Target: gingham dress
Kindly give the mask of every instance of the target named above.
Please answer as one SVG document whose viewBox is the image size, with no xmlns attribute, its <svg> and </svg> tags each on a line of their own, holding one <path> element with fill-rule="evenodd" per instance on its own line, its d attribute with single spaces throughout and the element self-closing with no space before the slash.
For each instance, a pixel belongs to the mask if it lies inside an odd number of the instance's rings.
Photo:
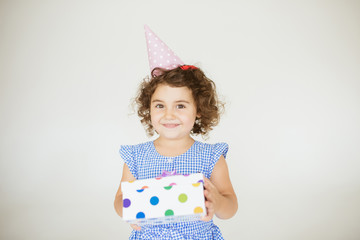
<svg viewBox="0 0 360 240">
<path fill-rule="evenodd" d="M 224 143 L 209 144 L 196 141 L 185 153 L 175 157 L 166 157 L 159 154 L 156 150 L 153 141 L 148 142 L 136 145 L 123 145 L 120 149 L 120 154 L 129 168 L 131 172 L 136 179 L 141 179 L 154 178 L 161 174 L 163 170 L 170 171 L 176 170 L 179 174 L 203 173 L 205 177 L 210 178 L 211 174 L 216 163 L 219 159 L 221 155 L 226 156 L 228 149 L 228 145 Z M 170 223 L 153 226 L 148 225 L 142 227 L 140 231 L 133 230 L 129 239 L 149 239 L 153 240 L 158 239 L 185 240 L 196 240 L 223 239 L 220 229 L 211 221 L 207 222 L 201 221 L 186 222 Z"/>
</svg>

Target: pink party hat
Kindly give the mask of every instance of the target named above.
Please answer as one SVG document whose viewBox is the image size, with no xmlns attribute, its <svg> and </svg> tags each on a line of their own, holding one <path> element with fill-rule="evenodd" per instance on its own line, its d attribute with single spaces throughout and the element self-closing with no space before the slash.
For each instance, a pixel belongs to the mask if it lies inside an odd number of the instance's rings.
<svg viewBox="0 0 360 240">
<path fill-rule="evenodd" d="M 148 58 L 151 72 L 154 68 L 158 67 L 166 69 L 173 69 L 179 66 L 184 64 L 180 58 L 176 56 L 172 50 L 159 38 L 157 36 L 147 25 L 144 25 L 145 30 L 146 44 L 147 42 Z"/>
</svg>

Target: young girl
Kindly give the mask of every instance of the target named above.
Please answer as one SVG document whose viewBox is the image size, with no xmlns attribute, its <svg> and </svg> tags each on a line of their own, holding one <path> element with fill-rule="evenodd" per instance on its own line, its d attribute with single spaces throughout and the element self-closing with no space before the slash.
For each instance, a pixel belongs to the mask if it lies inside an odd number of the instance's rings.
<svg viewBox="0 0 360 240">
<path fill-rule="evenodd" d="M 130 181 L 138 179 L 154 178 L 161 175 L 163 171 L 175 171 L 179 174 L 204 173 L 204 188 L 205 204 L 208 214 L 199 221 L 170 223 L 152 226 L 148 225 L 140 226 L 132 224 L 133 230 L 129 239 L 224 239 L 218 227 L 214 224 L 212 219 L 215 214 L 218 218 L 225 219 L 231 218 L 237 211 L 237 199 L 230 180 L 228 169 L 225 159 L 229 146 L 225 143 L 210 144 L 196 141 L 190 136 L 199 134 L 206 135 L 218 123 L 222 104 L 217 97 L 214 82 L 206 77 L 202 70 L 190 65 L 181 65 L 171 69 L 155 67 L 152 71 L 151 78 L 142 82 L 136 101 L 138 108 L 138 114 L 149 135 L 153 135 L 154 131 L 159 135 L 156 140 L 136 145 L 122 145 L 119 152 L 124 161 L 123 172 L 121 181 Z M 117 213 L 122 217 L 122 196 L 121 187 L 118 188 L 114 204 Z"/>
</svg>

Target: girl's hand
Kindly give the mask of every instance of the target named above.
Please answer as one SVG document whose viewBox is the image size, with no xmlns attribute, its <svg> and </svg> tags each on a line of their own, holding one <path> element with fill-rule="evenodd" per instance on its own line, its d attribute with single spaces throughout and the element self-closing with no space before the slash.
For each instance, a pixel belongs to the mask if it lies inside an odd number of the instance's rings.
<svg viewBox="0 0 360 240">
<path fill-rule="evenodd" d="M 207 209 L 207 215 L 200 219 L 204 221 L 209 221 L 213 218 L 214 214 L 221 219 L 228 219 L 232 217 L 236 212 L 238 207 L 237 198 L 231 183 L 230 179 L 227 165 L 224 157 L 220 156 L 219 160 L 215 165 L 213 170 L 211 174 L 211 181 L 204 177 L 204 187 L 205 205 Z"/>
<path fill-rule="evenodd" d="M 130 225 L 134 230 L 139 231 L 141 230 L 141 227 L 135 224 L 130 224 Z"/>
<path fill-rule="evenodd" d="M 201 220 L 204 221 L 210 221 L 213 217 L 216 211 L 221 200 L 222 196 L 219 192 L 215 185 L 207 178 L 204 177 L 204 185 L 205 191 L 204 189 L 205 202 L 205 206 L 207 210 L 207 215 L 202 217 Z"/>
</svg>

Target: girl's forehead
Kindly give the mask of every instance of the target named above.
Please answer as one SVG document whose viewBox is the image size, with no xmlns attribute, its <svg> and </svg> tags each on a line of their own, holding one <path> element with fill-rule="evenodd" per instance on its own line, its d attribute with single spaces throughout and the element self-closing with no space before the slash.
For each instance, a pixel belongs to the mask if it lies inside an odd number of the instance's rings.
<svg viewBox="0 0 360 240">
<path fill-rule="evenodd" d="M 176 87 L 163 84 L 157 86 L 152 96 L 152 99 L 157 99 L 162 100 L 163 98 L 168 99 L 182 99 L 193 100 L 192 91 L 187 87 Z"/>
</svg>

